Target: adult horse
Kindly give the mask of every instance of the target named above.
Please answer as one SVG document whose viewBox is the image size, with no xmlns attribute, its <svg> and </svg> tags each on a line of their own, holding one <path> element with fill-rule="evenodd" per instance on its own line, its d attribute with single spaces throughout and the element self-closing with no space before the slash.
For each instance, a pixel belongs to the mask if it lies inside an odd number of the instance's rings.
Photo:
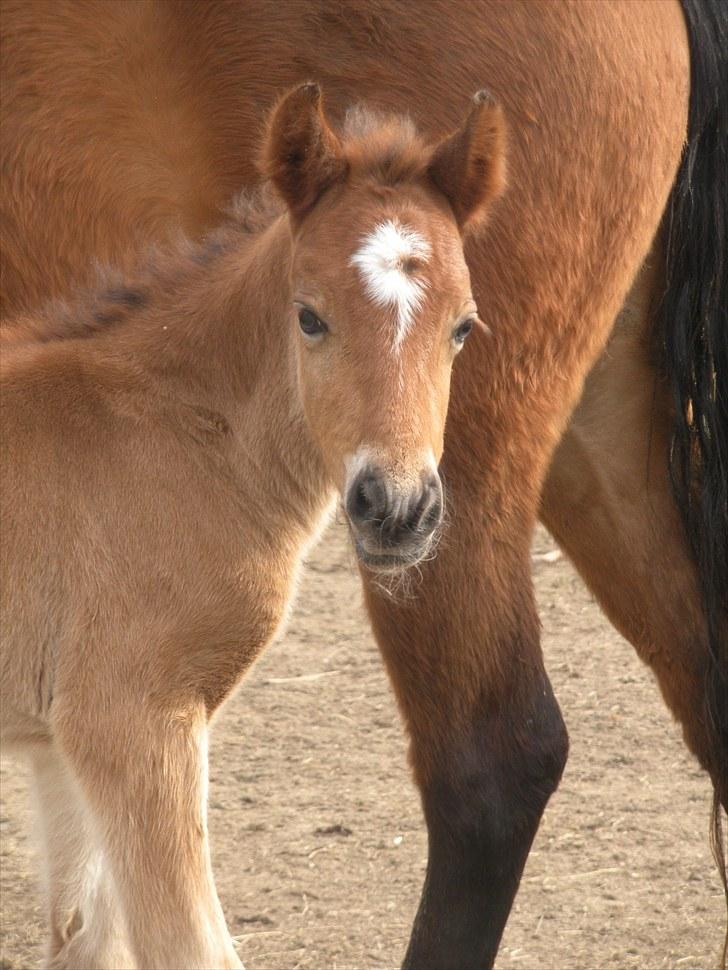
<svg viewBox="0 0 728 970">
<path fill-rule="evenodd" d="M 33 4 L 4 4 L 4 300 L 16 312 L 85 283 L 92 260 L 124 264 L 138 248 L 183 230 L 201 235 L 240 184 L 256 182 L 253 152 L 263 111 L 282 89 L 313 76 L 324 83 L 336 113 L 354 98 L 429 119 L 429 135 L 447 131 L 473 87 L 488 86 L 503 104 L 510 128 L 509 189 L 494 214 L 487 245 L 474 239 L 467 252 L 476 299 L 494 335 L 465 360 L 454 384 L 442 470 L 450 509 L 449 538 L 423 572 L 417 598 L 395 602 L 363 575 L 368 609 L 411 739 L 411 759 L 429 830 L 429 861 L 422 899 L 405 962 L 411 968 L 491 965 L 540 816 L 559 779 L 568 750 L 565 728 L 543 667 L 530 575 L 529 540 L 539 513 L 568 553 L 612 620 L 650 665 L 691 749 L 711 775 L 718 800 L 728 803 L 725 603 L 726 577 L 726 404 L 719 382 L 726 372 L 725 321 L 725 13 L 719 2 L 552 3 L 333 2 Z"/>
</svg>

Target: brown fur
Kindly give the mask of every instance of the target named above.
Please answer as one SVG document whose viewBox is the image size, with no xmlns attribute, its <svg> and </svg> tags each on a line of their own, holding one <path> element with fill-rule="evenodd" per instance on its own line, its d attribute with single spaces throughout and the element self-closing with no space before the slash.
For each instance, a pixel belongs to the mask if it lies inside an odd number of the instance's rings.
<svg viewBox="0 0 728 970">
<path fill-rule="evenodd" d="M 443 464 L 450 505 L 450 528 L 435 560 L 424 567 L 417 598 L 398 603 L 364 577 L 370 613 L 412 739 L 411 758 L 431 828 L 431 867 L 408 961 L 418 967 L 491 963 L 536 823 L 566 757 L 563 730 L 546 686 L 529 574 L 529 539 L 539 509 L 616 623 L 652 665 L 693 750 L 707 763 L 697 711 L 686 699 L 699 694 L 707 640 L 695 593 L 695 573 L 662 475 L 667 406 L 663 393 L 628 392 L 654 379 L 645 353 L 648 313 L 635 312 L 625 340 L 617 330 L 611 352 L 591 379 L 561 448 L 558 444 L 657 231 L 685 137 L 688 81 L 686 34 L 677 3 L 613 2 L 414 3 L 386 0 L 357 3 L 156 4 L 119 2 L 90 8 L 61 0 L 45 7 L 5 0 L 3 138 L 6 165 L 3 300 L 12 313 L 33 311 L 47 297 L 64 297 L 91 279 L 93 259 L 127 266 L 143 245 L 168 240 L 181 228 L 200 236 L 239 187 L 256 182 L 255 151 L 264 111 L 291 83 L 321 79 L 337 118 L 354 99 L 423 119 L 426 137 L 442 139 L 475 86 L 486 84 L 509 118 L 508 192 L 494 211 L 485 240 L 473 236 L 467 250 L 476 300 L 493 337 L 477 341 L 456 365 Z M 392 183 L 411 175 L 424 156 L 417 150 L 385 165 Z M 355 113 L 349 123 L 363 132 L 356 164 L 370 172 L 368 132 Z M 489 864 L 508 874 L 481 889 Z M 478 860 L 480 874 L 467 883 L 468 859 Z M 493 134 L 473 143 L 487 151 L 498 131 Z M 477 899 L 478 925 L 467 922 Z"/>
</svg>

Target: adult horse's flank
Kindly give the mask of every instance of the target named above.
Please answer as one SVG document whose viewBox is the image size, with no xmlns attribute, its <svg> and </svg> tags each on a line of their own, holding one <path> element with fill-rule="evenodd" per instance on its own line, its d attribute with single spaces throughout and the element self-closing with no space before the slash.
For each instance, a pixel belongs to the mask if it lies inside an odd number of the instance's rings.
<svg viewBox="0 0 728 970">
<path fill-rule="evenodd" d="M 31 755 L 44 794 L 52 921 L 51 966 L 73 969 L 126 966 L 121 927 L 125 925 L 137 967 L 238 967 L 212 880 L 206 830 L 207 721 L 281 625 L 302 553 L 337 489 L 343 498 L 359 559 L 372 571 L 401 569 L 426 555 L 442 518 L 442 491 L 437 469 L 442 450 L 452 362 L 477 319 L 460 233 L 481 218 L 502 185 L 503 125 L 500 110 L 485 93 L 477 96 L 464 127 L 433 149 L 421 142 L 410 122 L 353 111 L 341 140 L 323 118 L 318 86 L 309 83 L 286 96 L 273 113 L 261 162 L 286 209 L 251 234 L 235 222 L 201 244 L 156 257 L 133 284 L 108 286 L 84 305 L 17 320 L 7 331 L 2 376 L 3 501 L 2 604 L 2 726 L 5 740 Z"/>
<path fill-rule="evenodd" d="M 433 139 L 452 129 L 472 88 L 485 84 L 503 105 L 509 126 L 508 185 L 483 238 L 474 234 L 465 245 L 474 294 L 494 336 L 473 342 L 455 370 L 441 470 L 448 485 L 448 540 L 424 563 L 416 596 L 396 602 L 363 570 L 368 609 L 411 739 L 411 761 L 428 825 L 430 862 L 405 964 L 414 969 L 492 965 L 537 824 L 567 758 L 567 735 L 544 668 L 530 574 L 529 542 L 537 515 L 551 528 L 612 620 L 650 666 L 691 750 L 710 774 L 719 800 L 728 805 L 728 657 L 725 603 L 728 580 L 727 246 L 728 8 L 722 0 L 566 2 L 551 0 L 351 0 L 87 3 L 4 0 L 2 21 L 3 297 L 7 312 L 34 314 L 49 296 L 66 298 L 92 277 L 94 261 L 130 266 L 140 248 L 186 233 L 200 239 L 235 193 L 259 180 L 255 159 L 262 116 L 283 90 L 314 76 L 324 82 L 334 117 L 356 99 L 420 118 Z M 414 346 L 408 311 L 419 299 L 414 277 L 389 292 L 400 321 L 380 362 L 391 367 Z M 348 271 L 363 287 L 376 278 L 377 248 L 393 240 L 389 229 L 369 239 Z M 96 380 L 89 368 L 83 383 L 69 377 L 67 419 L 71 427 Z M 114 474 L 133 480 L 159 458 L 152 442 L 137 469 L 118 445 Z M 86 501 L 104 502 L 92 463 L 72 461 L 71 481 L 84 477 Z M 196 438 L 223 443 L 227 438 L 206 411 L 194 416 Z M 351 501 L 377 504 L 385 493 L 365 474 Z M 200 524 L 183 521 L 174 532 L 179 554 Z M 374 315 L 385 312 L 371 288 L 356 297 Z M 57 591 L 30 585 L 45 607 L 58 608 Z M 47 459 L 60 462 L 67 446 L 59 430 Z M 399 235 L 415 254 L 427 255 L 417 237 Z M 126 639 L 156 633 L 117 625 Z M 68 888 L 69 910 L 79 902 L 74 882 Z M 107 569 L 100 539 L 95 569 Z M 268 356 L 260 354 L 261 380 L 266 381 Z M 119 301 L 101 314 L 127 312 Z M 683 513 L 674 501 L 669 464 Z"/>
</svg>

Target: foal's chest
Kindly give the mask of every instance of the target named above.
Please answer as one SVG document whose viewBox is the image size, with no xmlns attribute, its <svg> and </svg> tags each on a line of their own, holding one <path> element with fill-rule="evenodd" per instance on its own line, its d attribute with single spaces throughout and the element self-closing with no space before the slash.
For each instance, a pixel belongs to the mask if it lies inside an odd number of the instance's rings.
<svg viewBox="0 0 728 970">
<path fill-rule="evenodd" d="M 205 655 L 196 666 L 198 671 L 198 687 L 204 699 L 208 714 L 212 714 L 240 683 L 250 667 L 264 649 L 284 630 L 290 604 L 293 600 L 298 566 L 297 562 L 286 563 L 279 561 L 266 563 L 259 560 L 243 564 L 237 575 L 237 588 L 234 600 L 215 618 L 214 626 L 205 637 Z"/>
</svg>

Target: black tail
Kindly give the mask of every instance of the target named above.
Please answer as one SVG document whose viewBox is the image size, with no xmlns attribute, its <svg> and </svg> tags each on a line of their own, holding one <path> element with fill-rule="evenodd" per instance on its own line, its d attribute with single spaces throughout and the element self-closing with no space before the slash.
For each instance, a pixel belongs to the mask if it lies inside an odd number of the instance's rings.
<svg viewBox="0 0 728 970">
<path fill-rule="evenodd" d="M 669 463 L 674 491 L 698 567 L 709 634 L 709 656 L 705 716 L 716 747 L 710 768 L 715 785 L 712 837 L 726 892 L 726 848 L 722 839 L 720 801 L 728 811 L 728 3 L 724 0 L 682 0 L 689 38 L 691 69 L 688 141 L 667 210 L 667 289 L 656 321 L 663 343 L 665 369 L 674 394 L 675 415 Z"/>
</svg>

